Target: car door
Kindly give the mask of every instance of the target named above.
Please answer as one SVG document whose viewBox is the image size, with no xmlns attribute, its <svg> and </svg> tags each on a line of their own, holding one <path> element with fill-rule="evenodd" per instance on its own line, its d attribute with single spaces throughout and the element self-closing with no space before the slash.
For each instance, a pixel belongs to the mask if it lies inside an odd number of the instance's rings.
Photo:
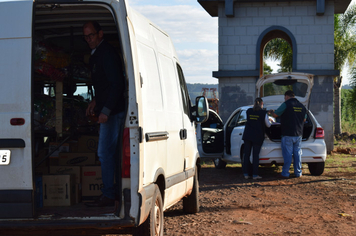
<svg viewBox="0 0 356 236">
<path fill-rule="evenodd" d="M 222 120 L 218 114 L 214 111 L 210 109 L 209 112 L 209 116 L 207 121 L 196 126 L 196 136 L 199 154 L 202 158 L 208 157 L 212 158 L 213 157 L 221 157 L 223 153 L 224 149 L 224 125 Z"/>
<path fill-rule="evenodd" d="M 241 158 L 240 157 L 240 152 L 243 142 L 242 138 L 245 126 L 245 124 L 247 120 L 246 110 L 244 109 L 240 109 L 228 120 L 231 121 L 227 124 L 226 129 L 226 137 L 225 135 L 226 143 L 226 154 L 223 159 L 229 160 L 235 162 L 240 162 Z"/>
</svg>

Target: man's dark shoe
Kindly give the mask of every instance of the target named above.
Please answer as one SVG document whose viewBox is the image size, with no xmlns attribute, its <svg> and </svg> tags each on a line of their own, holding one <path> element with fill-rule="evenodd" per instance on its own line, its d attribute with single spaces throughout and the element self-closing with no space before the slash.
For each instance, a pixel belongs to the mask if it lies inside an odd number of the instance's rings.
<svg viewBox="0 0 356 236">
<path fill-rule="evenodd" d="M 113 199 L 111 199 L 103 195 L 101 195 L 101 196 L 97 198 L 94 202 L 86 203 L 85 205 L 89 207 L 99 207 L 114 206 L 115 204 L 115 200 Z"/>
<path fill-rule="evenodd" d="M 277 178 L 282 179 L 289 179 L 289 177 L 285 176 L 284 176 L 281 174 L 280 173 L 277 177 Z"/>
</svg>

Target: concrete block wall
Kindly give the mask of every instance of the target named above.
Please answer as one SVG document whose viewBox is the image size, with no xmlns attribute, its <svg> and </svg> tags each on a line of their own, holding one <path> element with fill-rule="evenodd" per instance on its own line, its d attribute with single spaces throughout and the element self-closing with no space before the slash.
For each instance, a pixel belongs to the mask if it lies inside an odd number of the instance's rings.
<svg viewBox="0 0 356 236">
<path fill-rule="evenodd" d="M 232 78 L 224 78 L 219 80 L 219 93 L 220 99 L 219 110 L 219 114 L 225 123 L 229 117 L 234 110 L 240 106 L 249 105 L 253 104 L 254 100 L 256 78 L 246 77 L 244 78 L 238 78 L 240 79 Z"/>
<path fill-rule="evenodd" d="M 325 133 L 325 141 L 327 145 L 327 150 L 329 151 L 333 150 L 333 78 L 329 76 L 314 76 L 314 84 L 311 96 L 310 105 L 310 109 L 320 124 L 323 128 Z"/>
<path fill-rule="evenodd" d="M 324 16 L 316 16 L 316 1 L 304 2 L 277 2 L 255 3 L 235 3 L 235 17 L 225 17 L 225 5 L 221 3 L 219 9 L 219 70 L 256 70 L 256 44 L 258 39 L 262 32 L 271 26 L 281 26 L 289 30 L 294 36 L 297 42 L 298 47 L 297 56 L 297 70 L 305 69 L 309 70 L 316 69 L 318 70 L 323 69 L 333 70 L 334 66 L 334 7 L 333 2 L 327 2 Z"/>
<path fill-rule="evenodd" d="M 300 71 L 306 70 L 310 71 L 315 70 L 334 70 L 334 2 L 326 1 L 325 15 L 321 16 L 316 16 L 316 1 L 312 1 L 273 2 L 255 3 L 243 3 L 235 2 L 234 7 L 234 17 L 225 17 L 225 3 L 219 3 L 219 71 L 248 71 L 259 70 L 256 60 L 256 54 L 257 42 L 261 34 L 267 29 L 272 26 L 280 26 L 289 30 L 296 40 L 297 50 L 297 68 L 292 69 Z M 239 77 L 219 78 L 220 109 L 219 110 L 222 118 L 225 122 L 233 110 L 240 106 L 252 104 L 255 97 L 255 83 L 258 78 L 237 76 Z M 328 151 L 332 150 L 333 146 L 333 95 L 332 76 L 317 76 L 315 79 L 315 84 L 313 88 L 310 108 L 314 115 L 325 130 Z M 235 96 L 231 92 L 236 91 Z"/>
</svg>

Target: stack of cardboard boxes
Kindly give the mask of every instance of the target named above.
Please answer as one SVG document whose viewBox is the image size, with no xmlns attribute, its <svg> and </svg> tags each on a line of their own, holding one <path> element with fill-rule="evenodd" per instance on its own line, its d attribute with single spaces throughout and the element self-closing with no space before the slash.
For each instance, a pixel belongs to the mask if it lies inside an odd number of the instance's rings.
<svg viewBox="0 0 356 236">
<path fill-rule="evenodd" d="M 37 207 L 46 206 L 69 206 L 84 201 L 92 200 L 101 194 L 102 183 L 101 174 L 101 168 L 96 157 L 98 142 L 98 136 L 81 136 L 77 142 L 71 142 L 63 144 L 60 148 L 49 157 L 49 161 L 36 169 L 36 172 L 42 174 L 36 177 Z M 58 146 L 58 143 L 51 143 L 49 148 L 50 152 L 54 148 Z"/>
</svg>

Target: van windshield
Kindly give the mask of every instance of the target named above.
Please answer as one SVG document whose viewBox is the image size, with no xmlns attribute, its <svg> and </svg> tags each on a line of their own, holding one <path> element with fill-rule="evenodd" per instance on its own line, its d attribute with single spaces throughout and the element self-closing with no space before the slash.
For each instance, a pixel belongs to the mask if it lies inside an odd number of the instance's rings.
<svg viewBox="0 0 356 236">
<path fill-rule="evenodd" d="M 284 95 L 284 94 L 287 90 L 291 90 L 294 92 L 295 96 L 304 97 L 305 97 L 307 92 L 308 86 L 307 84 L 300 82 L 296 82 L 292 84 L 288 85 L 284 84 L 279 84 L 271 82 L 272 83 L 267 83 L 263 85 L 263 97 L 277 95 Z"/>
</svg>

